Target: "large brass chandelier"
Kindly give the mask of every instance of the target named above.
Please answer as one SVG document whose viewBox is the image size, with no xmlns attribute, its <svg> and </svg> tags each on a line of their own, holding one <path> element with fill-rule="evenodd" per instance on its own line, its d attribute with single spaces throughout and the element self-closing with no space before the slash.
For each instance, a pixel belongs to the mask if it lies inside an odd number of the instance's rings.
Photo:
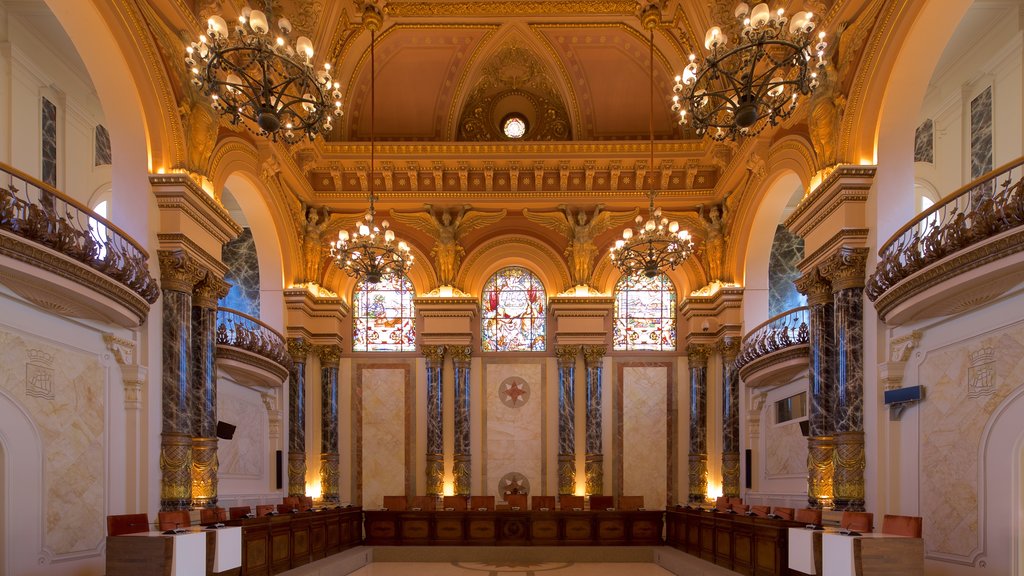
<svg viewBox="0 0 1024 576">
<path fill-rule="evenodd" d="M 243 8 L 233 32 L 223 17 L 216 15 L 209 18 L 207 32 L 186 48 L 185 61 L 192 75 L 192 83 L 211 100 L 212 107 L 253 132 L 289 142 L 305 137 L 313 140 L 318 133 L 332 130 L 332 118 L 342 116 L 340 85 L 332 80 L 329 62 L 319 71 L 314 70 L 312 41 L 304 36 L 299 36 L 293 45 L 289 39 L 293 27 L 286 17 L 278 19 L 276 32 L 270 28 L 272 0 L 265 0 L 265 11 Z"/>
<path fill-rule="evenodd" d="M 610 259 L 624 277 L 641 274 L 651 279 L 666 269 L 674 269 L 693 252 L 693 242 L 687 229 L 681 230 L 678 223 L 662 216 L 661 209 L 655 207 L 655 180 L 652 174 L 649 195 L 649 210 L 646 220 L 641 214 L 636 217 L 637 229 L 627 228 L 622 232 L 622 236 L 610 249 Z M 654 30 L 660 20 L 660 11 L 652 4 L 642 14 L 642 24 L 649 30 L 650 70 L 650 102 L 649 123 L 650 167 L 653 172 L 654 160 Z"/>
<path fill-rule="evenodd" d="M 351 276 L 375 285 L 385 276 L 401 276 L 412 266 L 414 258 L 407 243 L 403 241 L 396 241 L 395 233 L 386 219 L 377 224 L 374 205 L 375 199 L 373 171 L 375 142 L 374 137 L 375 107 L 375 45 L 376 31 L 381 27 L 383 20 L 379 8 L 367 2 L 363 17 L 364 26 L 370 30 L 370 172 L 368 180 L 368 193 L 369 207 L 363 221 L 351 232 L 345 230 L 339 231 L 338 240 L 330 243 L 330 253 L 336 265 Z"/>
<path fill-rule="evenodd" d="M 718 26 L 712 26 L 706 33 L 705 48 L 709 51 L 701 64 L 693 53 L 682 74 L 676 77 L 672 109 L 680 114 L 679 124 L 690 123 L 700 135 L 706 134 L 718 141 L 739 136 L 752 136 L 790 116 L 797 107 L 798 96 L 810 93 L 818 84 L 818 72 L 811 69 L 811 62 L 816 59 L 816 68 L 824 68 L 825 32 L 813 35 L 813 13 L 801 11 L 788 20 L 783 9 L 772 12 L 766 3 L 759 3 L 751 10 L 747 3 L 739 2 L 734 14 L 742 27 L 735 45 L 730 45 L 728 35 Z"/>
</svg>

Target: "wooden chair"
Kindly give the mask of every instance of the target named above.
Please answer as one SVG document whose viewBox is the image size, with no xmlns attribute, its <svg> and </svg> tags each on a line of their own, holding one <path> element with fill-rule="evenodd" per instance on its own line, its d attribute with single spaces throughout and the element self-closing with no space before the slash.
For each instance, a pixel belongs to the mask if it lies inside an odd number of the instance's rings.
<svg viewBox="0 0 1024 576">
<path fill-rule="evenodd" d="M 493 511 L 495 508 L 495 496 L 472 496 L 470 506 L 471 510 L 477 511 L 483 508 L 489 511 Z"/>
<path fill-rule="evenodd" d="M 644 507 L 644 496 L 619 496 L 619 509 L 626 511 L 634 511 Z"/>
<path fill-rule="evenodd" d="M 750 508 L 750 506 L 745 504 L 733 502 L 731 505 L 731 510 L 738 514 L 746 514 Z"/>
<path fill-rule="evenodd" d="M 562 495 L 560 498 L 559 510 L 565 511 L 584 510 L 584 496 L 568 495 Z"/>
<path fill-rule="evenodd" d="M 200 509 L 200 524 L 205 525 L 214 524 L 228 520 L 228 514 L 226 509 L 221 507 L 215 508 L 204 508 Z"/>
<path fill-rule="evenodd" d="M 292 510 L 290 509 L 303 510 L 302 503 L 298 496 L 288 496 L 283 498 L 282 505 L 288 508 L 288 512 Z"/>
<path fill-rule="evenodd" d="M 187 528 L 191 526 L 191 519 L 188 510 L 177 510 L 175 511 L 162 511 L 158 513 L 158 529 L 162 531 Z"/>
<path fill-rule="evenodd" d="M 283 504 L 277 504 L 275 508 L 277 514 L 289 514 L 293 512 L 298 510 L 291 505 L 282 503 Z"/>
<path fill-rule="evenodd" d="M 550 510 L 555 510 L 556 506 L 556 500 L 555 496 L 532 496 L 532 510 L 539 510 L 543 508 Z"/>
<path fill-rule="evenodd" d="M 313 509 L 314 505 L 313 504 L 313 498 L 308 496 L 297 496 L 300 502 L 300 509 L 306 511 Z"/>
<path fill-rule="evenodd" d="M 412 500 L 410 508 L 418 508 L 423 511 L 434 511 L 436 507 L 436 498 L 433 496 L 414 496 Z"/>
<path fill-rule="evenodd" d="M 229 507 L 229 516 L 232 520 L 244 518 L 247 514 L 252 514 L 252 510 L 251 506 L 239 506 L 235 507 Z"/>
<path fill-rule="evenodd" d="M 892 515 L 887 515 L 883 516 L 882 533 L 905 536 L 913 538 L 922 538 L 922 518 L 910 516 Z"/>
<path fill-rule="evenodd" d="M 715 506 L 716 511 L 725 512 L 729 510 L 730 508 L 729 498 L 725 496 L 721 496 L 716 499 Z"/>
<path fill-rule="evenodd" d="M 770 507 L 762 505 L 754 505 L 750 507 L 750 512 L 752 512 L 754 516 L 761 517 L 767 517 L 770 512 Z"/>
<path fill-rule="evenodd" d="M 788 520 L 792 521 L 794 518 L 794 509 L 790 507 L 773 507 L 773 513 L 781 519 L 784 520 Z"/>
<path fill-rule="evenodd" d="M 510 508 L 517 508 L 521 510 L 526 510 L 527 506 L 527 494 L 505 494 L 505 500 Z"/>
<path fill-rule="evenodd" d="M 614 508 L 614 496 L 606 495 L 590 495 L 590 510 L 595 511 L 602 511 L 610 508 Z"/>
<path fill-rule="evenodd" d="M 275 511 L 275 505 L 270 504 L 266 505 L 256 505 L 256 517 L 262 517 L 266 516 Z"/>
<path fill-rule="evenodd" d="M 867 533 L 872 532 L 873 522 L 873 514 L 868 512 L 860 512 L 844 511 L 840 521 L 840 528 L 858 532 Z"/>
<path fill-rule="evenodd" d="M 383 507 L 392 511 L 406 511 L 408 505 L 406 496 L 383 496 Z"/>
<path fill-rule="evenodd" d="M 822 515 L 821 510 L 804 508 L 796 511 L 795 517 L 795 521 L 801 523 L 811 525 L 820 526 L 821 524 Z"/>
<path fill-rule="evenodd" d="M 107 532 L 108 536 L 115 536 L 145 532 L 150 530 L 147 514 L 134 514 L 112 515 L 107 516 Z"/>
<path fill-rule="evenodd" d="M 465 511 L 467 508 L 467 498 L 464 496 L 454 495 L 456 496 L 443 496 L 443 508 L 446 510 L 451 509 L 455 511 Z"/>
</svg>

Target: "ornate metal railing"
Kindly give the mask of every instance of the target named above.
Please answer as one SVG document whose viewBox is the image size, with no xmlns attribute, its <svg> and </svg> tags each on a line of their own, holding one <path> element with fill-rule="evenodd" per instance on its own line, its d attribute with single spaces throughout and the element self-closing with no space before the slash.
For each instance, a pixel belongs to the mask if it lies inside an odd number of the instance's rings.
<svg viewBox="0 0 1024 576">
<path fill-rule="evenodd" d="M 6 164 L 0 163 L 0 228 L 73 258 L 126 286 L 152 305 L 161 294 L 157 283 L 149 273 L 147 252 L 128 235 L 110 222 L 54 188 Z"/>
<path fill-rule="evenodd" d="M 225 308 L 217 308 L 217 344 L 240 348 L 271 360 L 287 369 L 291 368 L 292 360 L 287 350 L 287 346 L 284 338 L 281 334 L 258 319 L 233 309 Z"/>
<path fill-rule="evenodd" d="M 793 346 L 808 343 L 808 306 L 793 309 L 773 317 L 751 330 L 742 340 L 740 351 L 736 360 L 736 367 L 741 368 L 745 365 L 757 359 L 777 351 Z"/>
<path fill-rule="evenodd" d="M 993 171 L 966 185 L 915 217 L 889 239 L 879 251 L 880 260 L 875 270 L 866 283 L 865 291 L 870 300 L 874 301 L 890 288 L 921 269 L 958 251 L 1008 230 L 1024 224 L 1024 161 L 1022 157 Z"/>
</svg>

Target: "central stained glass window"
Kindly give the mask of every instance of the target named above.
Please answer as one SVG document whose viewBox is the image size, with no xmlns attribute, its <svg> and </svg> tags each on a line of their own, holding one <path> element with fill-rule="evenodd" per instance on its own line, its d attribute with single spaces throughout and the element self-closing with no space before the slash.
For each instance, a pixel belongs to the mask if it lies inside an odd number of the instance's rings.
<svg viewBox="0 0 1024 576">
<path fill-rule="evenodd" d="M 407 277 L 384 276 L 378 284 L 369 284 L 362 280 L 357 283 L 353 297 L 354 306 L 353 315 L 353 338 L 352 343 L 354 352 L 400 351 L 413 351 L 415 347 L 415 315 L 412 300 L 415 295 L 413 284 Z"/>
<path fill-rule="evenodd" d="M 674 286 L 668 276 L 663 273 L 651 278 L 638 274 L 623 277 L 618 282 L 615 289 L 613 349 L 629 351 L 639 350 L 672 351 L 676 350 L 676 298 Z"/>
<path fill-rule="evenodd" d="M 482 302 L 481 346 L 483 351 L 544 351 L 546 334 L 546 300 L 544 287 L 538 278 L 527 269 L 513 266 L 501 269 L 488 280 L 483 289 Z"/>
</svg>

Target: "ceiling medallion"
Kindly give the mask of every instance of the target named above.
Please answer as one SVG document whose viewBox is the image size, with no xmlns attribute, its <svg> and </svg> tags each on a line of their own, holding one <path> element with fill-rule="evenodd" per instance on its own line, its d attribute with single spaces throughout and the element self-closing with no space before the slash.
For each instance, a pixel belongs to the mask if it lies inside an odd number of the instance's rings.
<svg viewBox="0 0 1024 576">
<path fill-rule="evenodd" d="M 526 119 L 522 114 L 516 113 L 510 113 L 504 117 L 501 123 L 501 130 L 505 137 L 514 140 L 523 138 L 528 130 L 528 125 Z"/>
</svg>

